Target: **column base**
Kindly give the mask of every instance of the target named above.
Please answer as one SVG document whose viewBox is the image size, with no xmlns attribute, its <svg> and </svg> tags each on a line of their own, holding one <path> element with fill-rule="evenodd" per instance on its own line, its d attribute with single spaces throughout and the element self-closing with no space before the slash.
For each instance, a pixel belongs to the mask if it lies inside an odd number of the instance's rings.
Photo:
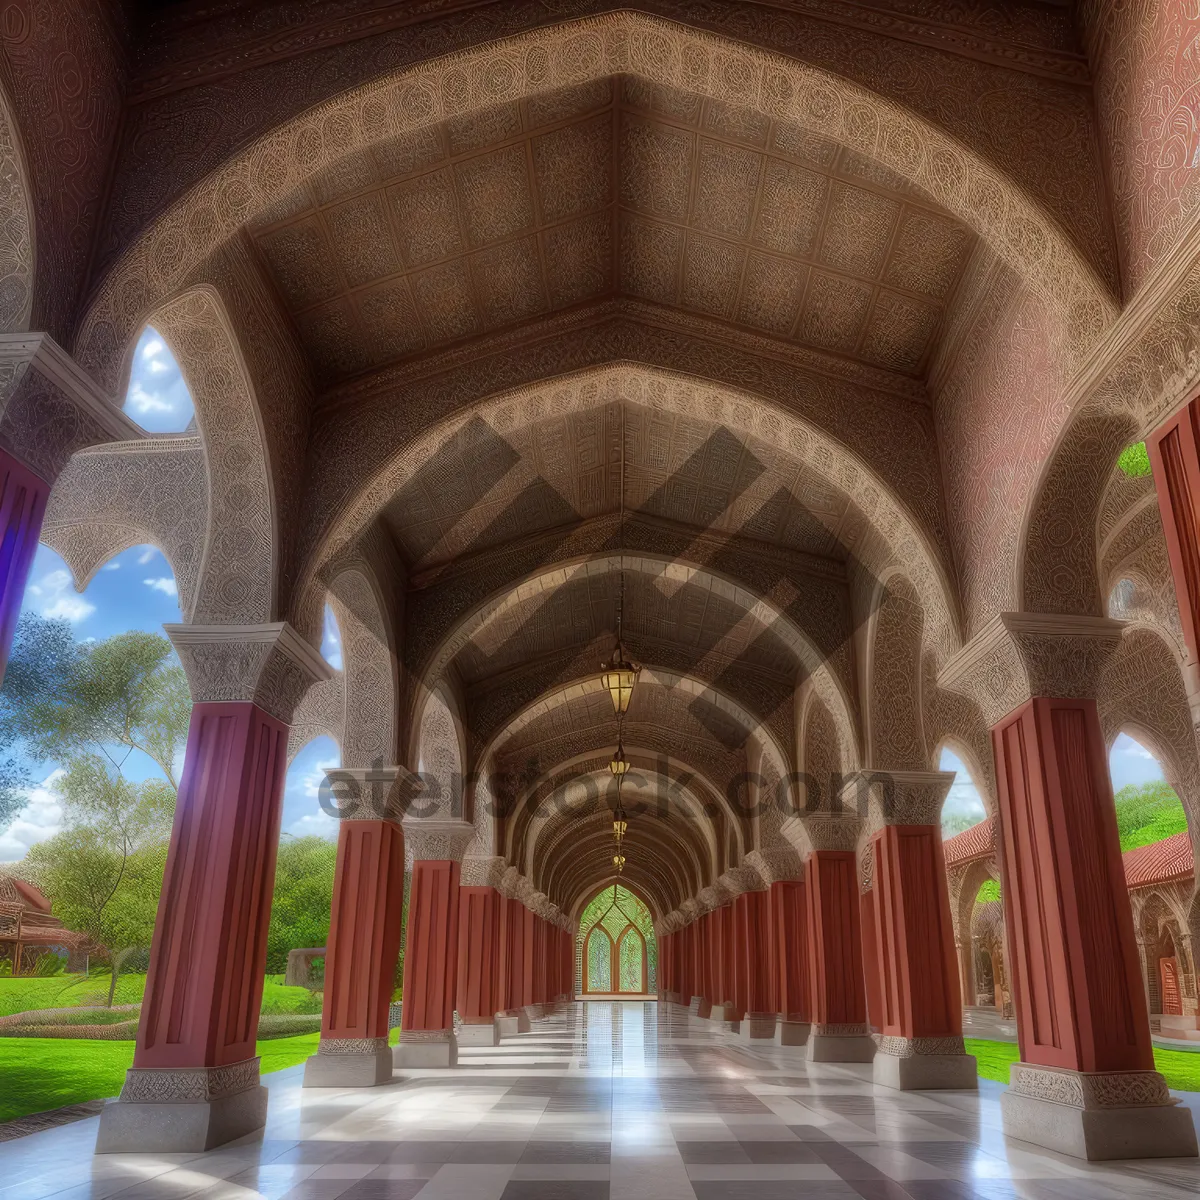
<svg viewBox="0 0 1200 1200">
<path fill-rule="evenodd" d="M 741 1041 L 747 1042 L 774 1043 L 776 1028 L 776 1013 L 747 1013 L 745 1018 L 740 1024 L 738 1036 Z"/>
<path fill-rule="evenodd" d="M 712 1007 L 711 1003 L 703 997 L 698 995 L 691 996 L 689 1007 L 689 1014 L 700 1019 L 708 1019 L 710 1015 Z"/>
<path fill-rule="evenodd" d="M 457 1040 L 452 1030 L 401 1030 L 399 1044 L 393 1048 L 393 1059 L 395 1067 L 412 1069 L 443 1068 L 455 1067 L 457 1060 Z"/>
<path fill-rule="evenodd" d="M 533 1021 L 544 1019 L 545 1013 L 545 1006 L 539 1003 L 524 1006 L 522 1011 L 529 1024 L 526 1029 L 530 1028 Z"/>
<path fill-rule="evenodd" d="M 120 1098 L 109 1102 L 101 1113 L 95 1153 L 193 1153 L 206 1151 L 261 1129 L 266 1124 L 268 1091 L 259 1084 L 259 1058 L 255 1058 L 227 1066 L 212 1068 L 129 1068 Z"/>
<path fill-rule="evenodd" d="M 499 1037 L 496 1020 L 489 1023 L 465 1023 L 460 1026 L 456 1034 L 456 1038 L 458 1046 L 480 1046 L 493 1047 L 499 1044 Z"/>
<path fill-rule="evenodd" d="M 1162 1015 L 1160 1023 L 1160 1033 L 1162 1037 L 1180 1040 L 1188 1040 L 1195 1041 L 1200 1040 L 1200 1023 L 1196 1015 L 1183 1016 L 1173 1015 Z"/>
<path fill-rule="evenodd" d="M 495 1020 L 498 1035 L 501 1039 L 530 1031 L 531 1024 L 527 1015 L 523 1010 L 515 1013 L 498 1014 Z"/>
<path fill-rule="evenodd" d="M 802 1047 L 806 1045 L 811 1031 L 811 1026 L 810 1022 L 780 1019 L 777 1024 L 774 1038 L 775 1044 L 781 1046 Z"/>
<path fill-rule="evenodd" d="M 870 1035 L 868 1025 L 853 1024 L 823 1025 L 813 1024 L 806 1047 L 806 1055 L 809 1061 L 824 1062 L 867 1063 L 874 1059 L 876 1051 L 875 1041 Z"/>
<path fill-rule="evenodd" d="M 874 1058 L 874 1083 L 898 1090 L 979 1090 L 976 1058 L 966 1054 L 962 1037 L 932 1038 L 909 1038 L 884 1036 L 881 1040 Z"/>
<path fill-rule="evenodd" d="M 1063 1069 L 1013 1064 L 1009 1089 L 1000 1097 L 1005 1136 L 1088 1161 L 1146 1158 L 1198 1157 L 1196 1129 L 1190 1112 L 1171 1097 L 1161 1074 L 1157 1072 L 1084 1073 Z"/>
<path fill-rule="evenodd" d="M 393 1055 L 386 1038 L 348 1039 L 321 1038 L 318 1053 L 306 1060 L 303 1082 L 303 1087 L 369 1087 L 391 1082 L 393 1073 Z"/>
</svg>

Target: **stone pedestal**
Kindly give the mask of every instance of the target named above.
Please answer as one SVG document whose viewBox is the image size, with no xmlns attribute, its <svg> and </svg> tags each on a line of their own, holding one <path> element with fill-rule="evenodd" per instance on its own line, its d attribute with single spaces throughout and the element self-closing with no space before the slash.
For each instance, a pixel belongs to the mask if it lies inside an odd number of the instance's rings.
<svg viewBox="0 0 1200 1200">
<path fill-rule="evenodd" d="M 254 1058 L 217 1068 L 181 1069 L 130 1068 L 119 1099 L 108 1103 L 102 1111 L 95 1153 L 147 1153 L 170 1154 L 205 1152 L 263 1127 L 267 1113 L 267 1090 L 259 1084 L 259 1058 Z"/>
<path fill-rule="evenodd" d="M 516 1036 L 517 1034 L 529 1032 L 532 1027 L 528 1016 L 523 1010 L 516 1013 L 509 1013 L 498 1015 L 495 1020 L 499 1038 Z"/>
<path fill-rule="evenodd" d="M 355 1039 L 345 1038 L 322 1039 L 317 1054 L 306 1060 L 303 1087 L 369 1087 L 392 1082 L 393 1073 L 393 1054 L 385 1037 Z"/>
<path fill-rule="evenodd" d="M 1144 1158 L 1196 1157 L 1197 1151 L 1196 1129 L 1190 1112 L 1171 1097 L 1160 1073 L 1153 1072 L 1090 1073 L 1013 1064 L 1009 1089 L 1000 1097 L 1005 1136 L 1092 1161 Z"/>
<path fill-rule="evenodd" d="M 456 1066 L 457 1060 L 457 1038 L 452 1030 L 406 1030 L 402 1028 L 398 1044 L 393 1049 L 393 1062 L 396 1067 L 412 1069 L 447 1068 Z"/>
<path fill-rule="evenodd" d="M 806 1057 L 813 1062 L 827 1062 L 864 1063 L 873 1061 L 876 1051 L 876 1045 L 865 1023 L 831 1024 L 822 1025 L 814 1023 L 811 1027 L 806 1048 Z"/>
<path fill-rule="evenodd" d="M 780 1019 L 776 1025 L 774 1040 L 776 1045 L 786 1047 L 805 1047 L 808 1041 L 811 1031 L 811 1023 L 806 1021 L 788 1020 Z"/>
<path fill-rule="evenodd" d="M 690 1000 L 688 1007 L 690 1015 L 702 1019 L 708 1019 L 712 1008 L 711 1003 L 704 997 L 700 995 L 693 995 Z"/>
<path fill-rule="evenodd" d="M 777 1014 L 773 1013 L 748 1013 L 740 1023 L 738 1034 L 739 1039 L 745 1042 L 774 1043 L 776 1032 Z"/>
<path fill-rule="evenodd" d="M 491 1047 L 499 1045 L 500 1035 L 497 1028 L 497 1021 L 494 1019 L 486 1023 L 464 1023 L 458 1027 L 456 1037 L 458 1046 L 478 1046 Z"/>
<path fill-rule="evenodd" d="M 978 1090 L 977 1064 L 974 1057 L 966 1054 L 962 1038 L 911 1038 L 884 1036 L 879 1040 L 873 1062 L 873 1079 L 876 1084 L 900 1090 Z"/>
<path fill-rule="evenodd" d="M 1168 1038 L 1182 1040 L 1200 1041 L 1200 1022 L 1195 1015 L 1184 1016 L 1164 1014 L 1160 1020 L 1160 1032 L 1163 1037 Z"/>
</svg>

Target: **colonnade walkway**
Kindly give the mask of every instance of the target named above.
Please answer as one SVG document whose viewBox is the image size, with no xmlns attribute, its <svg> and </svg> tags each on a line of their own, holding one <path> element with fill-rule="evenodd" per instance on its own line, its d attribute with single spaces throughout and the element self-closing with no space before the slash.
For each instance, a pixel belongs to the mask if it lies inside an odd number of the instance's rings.
<svg viewBox="0 0 1200 1200">
<path fill-rule="evenodd" d="M 1008 1200 L 1106 1200 L 1197 1196 L 1200 1170 L 1194 1159 L 1094 1165 L 1006 1142 L 1000 1133 L 999 1085 L 981 1083 L 980 1095 L 903 1093 L 873 1087 L 867 1066 L 809 1065 L 799 1049 L 746 1047 L 715 1025 L 653 1002 L 574 1003 L 497 1048 L 464 1048 L 457 1069 L 398 1072 L 394 1085 L 361 1090 L 301 1090 L 302 1067 L 269 1076 L 270 1112 L 265 1133 L 201 1155 L 92 1156 L 96 1118 L 0 1145 L 0 1200 L 205 1197 L 310 1200 L 806 1200 L 862 1197 L 871 1200 Z"/>
</svg>

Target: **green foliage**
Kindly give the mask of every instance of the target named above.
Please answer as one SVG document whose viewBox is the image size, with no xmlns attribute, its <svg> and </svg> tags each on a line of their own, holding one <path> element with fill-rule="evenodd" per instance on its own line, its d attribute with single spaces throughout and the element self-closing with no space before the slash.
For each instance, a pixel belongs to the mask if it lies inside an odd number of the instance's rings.
<svg viewBox="0 0 1200 1200">
<path fill-rule="evenodd" d="M 1122 451 L 1118 459 L 1118 466 L 1129 477 L 1143 477 L 1151 474 L 1151 468 L 1146 447 L 1144 442 L 1139 442 L 1128 447 Z"/>
<path fill-rule="evenodd" d="M 1186 813 L 1174 790 L 1164 781 L 1155 781 L 1139 785 L 1126 785 L 1115 795 L 1118 830 L 1122 852 L 1151 844 L 1187 829 Z"/>
<path fill-rule="evenodd" d="M 948 813 L 943 815 L 941 826 L 943 839 L 948 839 L 976 825 L 984 818 L 965 813 Z"/>
<path fill-rule="evenodd" d="M 185 744 L 190 713 L 190 695 L 185 675 L 167 638 L 134 630 L 97 643 L 74 644 L 67 622 L 46 620 L 28 613 L 21 616 L 14 644 L 14 659 L 8 667 L 0 697 L 0 746 L 19 744 L 31 760 L 70 762 L 81 757 L 101 757 L 119 770 L 131 749 L 142 750 L 160 767 L 173 789 L 178 786 L 174 767 Z"/>
<path fill-rule="evenodd" d="M 32 973 L 34 977 L 43 978 L 61 976 L 65 970 L 65 960 L 57 954 L 47 953 L 37 957 Z"/>
<path fill-rule="evenodd" d="M 270 925 L 268 934 L 267 969 L 268 973 L 281 973 L 285 970 L 288 952 L 293 949 L 324 946 L 328 937 L 337 845 L 322 838 L 313 836 L 301 838 L 285 837 L 279 845 Z"/>
<path fill-rule="evenodd" d="M 657 949 L 652 917 L 645 905 L 624 885 L 617 884 L 612 887 L 606 887 L 591 900 L 581 915 L 578 936 L 580 946 L 591 928 L 600 923 L 612 941 L 616 942 L 627 923 L 632 924 L 641 934 L 646 943 L 647 970 L 646 989 L 651 990 L 655 987 Z M 593 946 L 593 953 L 598 955 L 599 951 Z M 611 966 L 605 969 L 611 973 Z"/>
<path fill-rule="evenodd" d="M 320 1014 L 322 1007 L 321 996 L 306 988 L 285 986 L 277 982 L 267 981 L 264 985 L 263 997 L 260 1012 L 265 1015 L 279 1015 Z"/>
<path fill-rule="evenodd" d="M 990 879 L 982 883 L 976 898 L 976 903 L 987 903 L 1001 900 L 1002 896 L 1000 882 Z"/>
<path fill-rule="evenodd" d="M 1019 1046 L 1015 1043 L 986 1040 L 965 1039 L 967 1053 L 976 1056 L 979 1077 L 1005 1084 L 1009 1084 L 1009 1072 L 1013 1063 L 1020 1061 Z M 1169 1087 L 1181 1091 L 1200 1091 L 1200 1053 L 1162 1049 L 1154 1047 L 1155 1066 L 1164 1076 Z"/>
</svg>

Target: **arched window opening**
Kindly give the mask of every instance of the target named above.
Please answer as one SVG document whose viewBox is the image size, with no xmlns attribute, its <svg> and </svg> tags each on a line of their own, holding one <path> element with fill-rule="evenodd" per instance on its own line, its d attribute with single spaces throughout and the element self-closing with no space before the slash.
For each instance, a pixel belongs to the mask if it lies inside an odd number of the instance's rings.
<svg viewBox="0 0 1200 1200">
<path fill-rule="evenodd" d="M 193 401 L 179 365 L 162 336 L 153 327 L 147 326 L 135 347 L 124 407 L 125 412 L 143 429 L 151 433 L 180 433 L 188 430 L 194 419 Z"/>
<path fill-rule="evenodd" d="M 1118 467 L 1127 476 L 1131 478 L 1137 478 L 1151 475 L 1152 471 L 1145 442 L 1138 442 L 1127 447 L 1120 454 L 1118 460 Z"/>
<path fill-rule="evenodd" d="M 326 604 L 324 609 L 323 632 L 320 653 L 327 663 L 336 670 L 343 670 L 343 656 L 340 630 L 332 605 Z"/>
<path fill-rule="evenodd" d="M 581 979 L 580 990 L 583 994 L 607 994 L 644 995 L 653 993 L 656 986 L 656 947 L 652 919 L 644 904 L 624 886 L 615 884 L 599 892 L 586 907 L 580 921 L 579 934 Z"/>
<path fill-rule="evenodd" d="M 1161 764 L 1156 756 L 1136 739 L 1123 732 L 1115 740 L 1110 750 L 1109 763 L 1116 807 L 1118 830 L 1122 853 L 1127 852 L 1187 832 L 1186 814 L 1177 794 L 1165 779 Z"/>
<path fill-rule="evenodd" d="M 942 810 L 942 826 L 943 838 L 948 838 L 960 833 L 986 819 L 987 813 L 983 800 L 968 769 L 962 759 L 947 746 L 943 746 L 939 759 L 939 770 L 956 773 Z"/>
<path fill-rule="evenodd" d="M 1132 579 L 1122 577 L 1113 588 L 1110 593 L 1107 606 L 1107 615 L 1113 619 L 1128 619 L 1135 609 L 1136 585 Z"/>
</svg>

